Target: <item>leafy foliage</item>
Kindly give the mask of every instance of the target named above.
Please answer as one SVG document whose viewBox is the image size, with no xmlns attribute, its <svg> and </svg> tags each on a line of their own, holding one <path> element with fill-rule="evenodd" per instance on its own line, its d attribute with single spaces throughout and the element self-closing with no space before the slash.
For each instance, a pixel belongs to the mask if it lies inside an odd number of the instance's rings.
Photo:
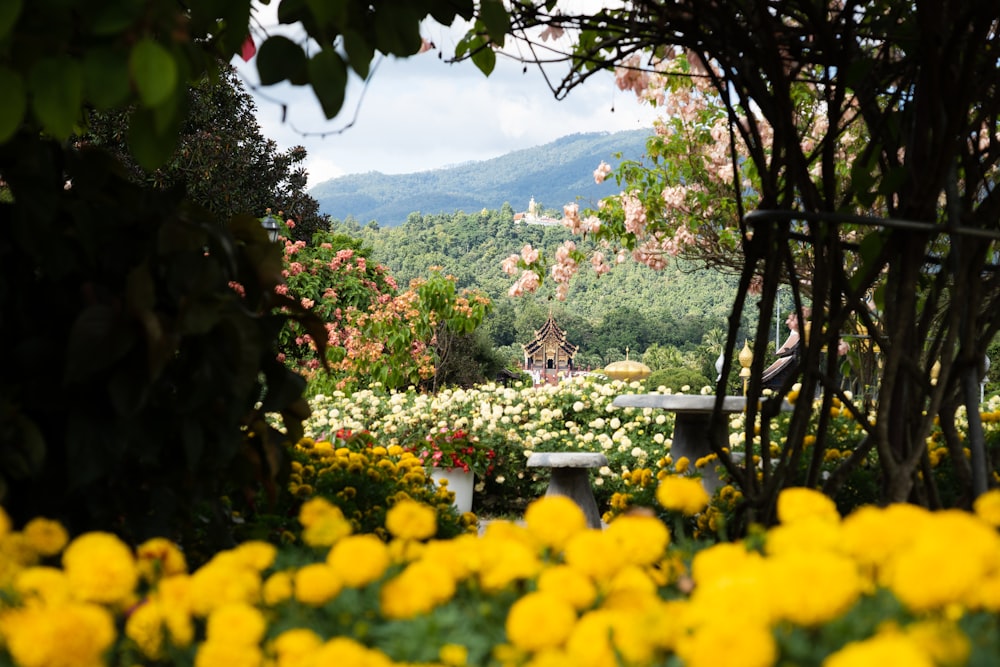
<svg viewBox="0 0 1000 667">
<path fill-rule="evenodd" d="M 427 266 L 438 265 L 457 278 L 458 286 L 482 289 L 495 305 L 482 326 L 496 348 L 528 343 L 551 311 L 573 344 L 580 345 L 577 367 L 598 367 L 623 358 L 627 347 L 637 357 L 651 345 L 673 346 L 693 354 L 707 333 L 723 326 L 736 291 L 735 280 L 719 271 L 697 271 L 683 263 L 664 273 L 633 264 L 621 264 L 609 275 L 581 274 L 565 302 L 556 302 L 549 291 L 513 299 L 507 295 L 509 282 L 499 268 L 503 259 L 528 244 L 541 249 L 552 249 L 571 235 L 561 226 L 515 224 L 513 208 L 509 207 L 472 214 L 411 215 L 403 226 L 392 228 L 359 228 L 349 223 L 333 223 L 333 229 L 361 239 L 370 246 L 372 259 L 387 265 L 401 283 L 419 275 Z M 699 353 L 702 363 L 714 364 L 722 347 Z"/>
<path fill-rule="evenodd" d="M 275 360 L 273 337 L 284 318 L 271 313 L 281 302 L 300 313 L 271 292 L 280 277 L 280 258 L 255 218 L 234 218 L 226 230 L 203 211 L 179 200 L 174 194 L 145 190 L 117 175 L 102 151 L 65 151 L 52 141 L 22 135 L 0 147 L 0 171 L 7 181 L 13 201 L 0 204 L 0 343 L 9 355 L 0 378 L 0 468 L 4 504 L 17 522 L 38 513 L 64 520 L 71 529 L 104 528 L 139 537 L 193 527 L 195 511 L 218 530 L 222 509 L 218 499 L 248 484 L 267 481 L 278 471 L 282 435 L 263 422 L 264 411 L 283 412 L 291 432 L 309 409 L 296 401 L 304 382 Z M 45 160 L 24 161 L 26 154 Z M 63 173 L 73 185 L 63 187 Z"/>
<path fill-rule="evenodd" d="M 86 132 L 78 140 L 105 148 L 122 162 L 134 180 L 163 189 L 181 187 L 193 201 L 225 220 L 239 212 L 262 217 L 272 208 L 297 221 L 294 232 L 295 238 L 307 239 L 323 226 L 316 201 L 305 192 L 306 173 L 302 163 L 307 155 L 300 146 L 279 154 L 275 141 L 263 137 L 254 114 L 255 104 L 232 68 L 223 68 L 218 77 L 210 77 L 197 82 L 189 88 L 186 113 L 179 134 L 179 145 L 166 163 L 153 170 L 143 169 L 130 154 L 128 146 L 129 118 L 125 110 L 89 112 Z"/>
</svg>

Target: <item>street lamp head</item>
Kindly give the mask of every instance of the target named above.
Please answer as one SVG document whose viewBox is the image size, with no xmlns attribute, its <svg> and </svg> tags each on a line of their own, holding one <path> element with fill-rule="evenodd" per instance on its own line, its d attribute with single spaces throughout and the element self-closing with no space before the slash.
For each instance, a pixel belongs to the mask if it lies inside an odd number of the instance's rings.
<svg viewBox="0 0 1000 667">
<path fill-rule="evenodd" d="M 278 239 L 281 227 L 280 222 L 276 217 L 268 213 L 260 222 L 267 233 L 268 237 L 271 242 L 276 242 Z"/>
</svg>

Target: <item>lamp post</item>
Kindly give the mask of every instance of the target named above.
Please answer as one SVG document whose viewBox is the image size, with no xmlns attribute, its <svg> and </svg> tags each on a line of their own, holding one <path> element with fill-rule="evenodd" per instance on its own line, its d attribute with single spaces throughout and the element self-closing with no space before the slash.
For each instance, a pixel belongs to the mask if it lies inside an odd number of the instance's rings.
<svg viewBox="0 0 1000 667">
<path fill-rule="evenodd" d="M 749 346 L 748 342 L 745 338 L 744 348 L 740 352 L 738 356 L 738 360 L 741 366 L 741 369 L 739 374 L 742 379 L 744 396 L 746 396 L 748 389 L 748 385 L 751 374 L 751 367 L 753 360 L 753 353 Z"/>
<path fill-rule="evenodd" d="M 280 221 L 274 216 L 269 213 L 261 219 L 261 223 L 268 235 L 269 240 L 273 243 L 277 241 L 280 233 Z"/>
</svg>

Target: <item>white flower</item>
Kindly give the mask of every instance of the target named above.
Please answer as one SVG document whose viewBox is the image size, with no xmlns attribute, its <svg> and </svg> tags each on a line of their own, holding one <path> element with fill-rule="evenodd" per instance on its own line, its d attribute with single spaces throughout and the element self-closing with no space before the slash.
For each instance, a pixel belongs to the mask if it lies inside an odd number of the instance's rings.
<svg viewBox="0 0 1000 667">
<path fill-rule="evenodd" d="M 585 404 L 581 401 L 576 401 L 573 405 L 573 410 L 576 412 L 580 412 L 585 409 Z"/>
<path fill-rule="evenodd" d="M 603 466 L 599 468 L 599 474 L 603 476 L 608 476 L 612 475 L 612 471 L 610 467 L 608 466 Z"/>
<path fill-rule="evenodd" d="M 615 417 L 610 420 L 610 427 L 613 429 L 619 429 L 621 426 L 621 422 L 619 418 Z"/>
</svg>

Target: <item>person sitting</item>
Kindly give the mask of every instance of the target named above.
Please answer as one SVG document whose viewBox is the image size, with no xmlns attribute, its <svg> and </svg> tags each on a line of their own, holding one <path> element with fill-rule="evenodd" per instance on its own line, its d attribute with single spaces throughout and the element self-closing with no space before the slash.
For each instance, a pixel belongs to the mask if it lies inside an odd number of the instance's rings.
<svg viewBox="0 0 1000 667">
<path fill-rule="evenodd" d="M 801 343 L 800 333 L 801 324 L 809 315 L 808 309 L 805 309 L 800 318 L 792 310 L 785 320 L 790 332 L 784 343 L 776 351 L 777 359 L 762 372 L 762 387 L 766 389 L 775 390 L 779 389 L 790 374 L 794 372 L 800 355 Z"/>
</svg>

